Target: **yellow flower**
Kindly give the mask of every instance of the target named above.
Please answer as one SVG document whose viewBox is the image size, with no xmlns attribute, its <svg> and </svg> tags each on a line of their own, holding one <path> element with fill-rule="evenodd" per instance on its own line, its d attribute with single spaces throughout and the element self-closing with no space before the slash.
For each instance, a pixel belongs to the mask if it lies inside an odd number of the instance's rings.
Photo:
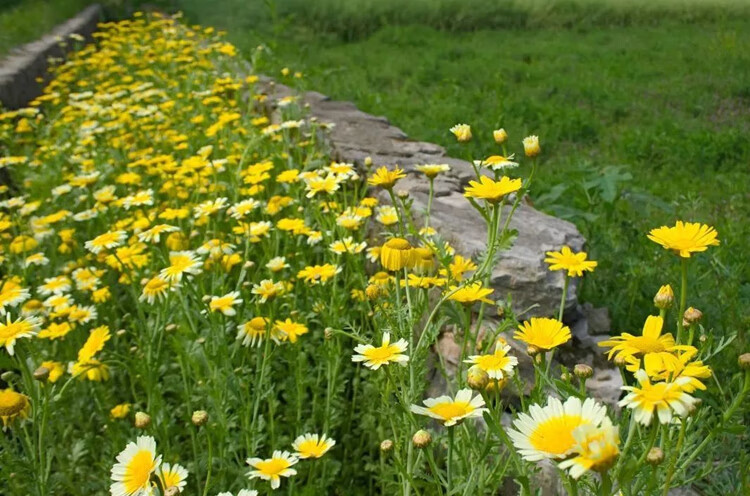
<svg viewBox="0 0 750 496">
<path fill-rule="evenodd" d="M 406 176 L 403 170 L 398 167 L 391 171 L 384 167 L 379 167 L 368 180 L 368 184 L 375 186 L 379 186 L 385 189 L 392 189 L 395 183 Z"/>
<path fill-rule="evenodd" d="M 272 489 L 277 489 L 280 485 L 280 477 L 290 477 L 297 474 L 296 469 L 290 468 L 298 462 L 298 458 L 286 451 L 274 451 L 272 457 L 268 459 L 252 458 L 248 458 L 246 462 L 254 469 L 248 472 L 249 479 L 260 478 L 264 480 L 270 481 Z"/>
<path fill-rule="evenodd" d="M 275 331 L 280 335 L 282 340 L 288 340 L 295 344 L 299 336 L 308 333 L 308 328 L 303 324 L 295 322 L 288 318 L 284 321 L 277 320 L 275 323 Z"/>
<path fill-rule="evenodd" d="M 632 386 L 622 386 L 622 389 L 630 393 L 617 404 L 634 410 L 634 419 L 644 425 L 650 425 L 655 410 L 661 424 L 667 424 L 672 420 L 673 412 L 679 416 L 686 416 L 695 404 L 697 400 L 685 392 L 685 387 L 691 382 L 689 377 L 681 377 L 671 382 L 663 382 L 651 383 L 645 370 L 640 369 L 634 374 L 640 387 Z"/>
<path fill-rule="evenodd" d="M 522 179 L 512 179 L 502 176 L 498 182 L 486 176 L 481 176 L 479 182 L 473 180 L 469 182 L 469 186 L 466 187 L 464 196 L 470 198 L 483 199 L 493 204 L 499 203 L 507 194 L 515 192 L 522 188 Z"/>
<path fill-rule="evenodd" d="M 463 276 L 466 272 L 470 272 L 476 270 L 477 266 L 470 258 L 466 258 L 460 255 L 456 255 L 453 260 L 449 266 L 450 276 L 457 281 L 463 281 Z"/>
<path fill-rule="evenodd" d="M 539 140 L 538 136 L 532 135 L 527 137 L 523 141 L 524 151 L 527 157 L 533 158 L 537 156 L 541 151 Z"/>
<path fill-rule="evenodd" d="M 269 319 L 262 317 L 255 317 L 250 320 L 242 324 L 237 327 L 238 332 L 237 339 L 242 341 L 242 346 L 259 346 L 265 337 L 268 330 Z M 274 328 L 271 332 L 271 338 L 278 343 L 279 339 L 278 331 Z"/>
<path fill-rule="evenodd" d="M 63 363 L 55 361 L 45 361 L 41 363 L 41 367 L 45 367 L 50 371 L 48 379 L 49 383 L 54 383 L 64 374 L 65 370 Z"/>
<path fill-rule="evenodd" d="M 335 440 L 328 438 L 324 433 L 321 437 L 317 434 L 313 434 L 307 433 L 296 438 L 292 445 L 297 457 L 301 459 L 316 458 L 320 458 L 332 448 L 336 444 Z"/>
<path fill-rule="evenodd" d="M 72 375 L 81 379 L 85 378 L 91 381 L 98 382 L 109 380 L 109 369 L 107 365 L 95 359 L 92 359 L 84 362 L 78 361 L 73 364 L 71 370 Z"/>
<path fill-rule="evenodd" d="M 608 352 L 608 359 L 617 358 L 630 362 L 629 369 L 634 372 L 640 368 L 640 359 L 643 358 L 647 370 L 663 369 L 674 371 L 680 362 L 673 353 L 679 351 L 689 351 L 692 347 L 681 345 L 676 345 L 673 336 L 669 333 L 661 335 L 664 321 L 661 316 L 649 316 L 644 324 L 641 336 L 636 336 L 626 333 L 601 342 L 598 346 L 611 348 Z"/>
<path fill-rule="evenodd" d="M 178 493 L 181 493 L 184 489 L 187 483 L 188 472 L 185 468 L 178 464 L 163 463 L 157 471 L 158 478 L 160 482 L 164 495 L 171 488 L 177 488 Z"/>
<path fill-rule="evenodd" d="M 110 410 L 110 416 L 114 419 L 121 419 L 126 417 L 129 413 L 131 409 L 131 405 L 128 403 L 122 403 L 124 404 L 119 404 L 114 407 Z"/>
<path fill-rule="evenodd" d="M 41 323 L 40 319 L 36 317 L 23 317 L 13 321 L 10 314 L 6 314 L 6 322 L 0 321 L 0 346 L 4 346 L 10 355 L 14 355 L 14 347 L 17 340 L 23 338 L 30 338 L 38 333 Z"/>
<path fill-rule="evenodd" d="M 674 293 L 670 285 L 668 284 L 660 287 L 657 293 L 654 297 L 654 303 L 657 308 L 662 309 L 667 309 L 671 308 L 674 302 Z"/>
<path fill-rule="evenodd" d="M 357 354 L 352 356 L 352 362 L 362 362 L 367 367 L 373 370 L 377 370 L 383 365 L 387 365 L 390 363 L 398 363 L 404 367 L 410 358 L 404 354 L 408 346 L 407 340 L 401 339 L 394 343 L 390 343 L 390 332 L 385 332 L 382 337 L 382 344 L 378 347 L 368 344 L 359 344 L 353 349 Z"/>
<path fill-rule="evenodd" d="M 567 246 L 563 246 L 560 252 L 556 252 L 550 251 L 546 252 L 547 258 L 543 260 L 550 265 L 549 269 L 553 271 L 560 270 L 567 270 L 567 275 L 570 277 L 582 276 L 584 271 L 593 271 L 598 264 L 596 261 L 587 260 L 587 253 L 583 252 L 575 253 Z"/>
<path fill-rule="evenodd" d="M 275 282 L 269 279 L 265 279 L 254 285 L 252 289 L 252 293 L 260 297 L 259 302 L 264 303 L 280 294 L 284 292 L 284 285 L 280 282 Z"/>
<path fill-rule="evenodd" d="M 512 377 L 514 373 L 514 368 L 519 363 L 516 357 L 507 355 L 511 348 L 502 341 L 497 341 L 494 353 L 482 355 L 472 355 L 463 362 L 477 365 L 480 369 L 487 373 L 491 379 L 502 380 L 508 377 Z"/>
<path fill-rule="evenodd" d="M 450 300 L 456 301 L 465 305 L 469 305 L 479 301 L 491 304 L 494 302 L 486 297 L 494 292 L 494 290 L 490 288 L 483 288 L 482 281 L 478 281 L 460 288 L 457 286 L 450 286 L 447 293 L 452 293 L 449 297 Z"/>
<path fill-rule="evenodd" d="M 543 351 L 548 351 L 567 342 L 571 339 L 570 329 L 561 322 L 555 319 L 547 318 L 532 318 L 517 327 L 519 330 L 514 333 L 514 338 L 522 341 Z"/>
<path fill-rule="evenodd" d="M 470 141 L 472 138 L 472 134 L 470 125 L 466 124 L 457 124 L 450 128 L 450 132 L 456 137 L 457 141 L 462 143 Z"/>
<path fill-rule="evenodd" d="M 88 250 L 95 254 L 99 254 L 104 249 L 111 249 L 120 246 L 126 238 L 126 233 L 123 231 L 109 231 L 96 237 L 92 240 L 86 241 L 85 246 Z"/>
<path fill-rule="evenodd" d="M 26 395 L 16 392 L 9 388 L 4 390 L 0 391 L 0 419 L 5 427 L 16 418 L 24 419 L 28 417 L 31 407 L 29 399 Z"/>
<path fill-rule="evenodd" d="M 426 164 L 422 165 L 416 165 L 415 169 L 423 173 L 426 177 L 430 179 L 434 179 L 437 175 L 441 173 L 450 171 L 450 165 L 446 164 Z"/>
<path fill-rule="evenodd" d="M 714 228 L 700 223 L 684 223 L 681 221 L 677 221 L 674 227 L 663 226 L 650 231 L 648 238 L 658 244 L 684 258 L 690 258 L 692 253 L 694 253 L 706 251 L 709 246 L 718 246 L 720 243 L 717 237 L 719 235 Z"/>
<path fill-rule="evenodd" d="M 573 448 L 575 455 L 559 464 L 560 469 L 569 469 L 570 476 L 577 479 L 586 472 L 590 470 L 601 472 L 606 472 L 615 462 L 620 453 L 619 446 L 619 432 L 617 427 L 613 426 L 609 418 L 605 418 L 601 426 L 597 427 L 588 424 L 579 426 L 572 433 L 576 443 Z"/>
<path fill-rule="evenodd" d="M 435 398 L 429 398 L 423 401 L 424 406 L 415 405 L 411 405 L 411 411 L 416 414 L 428 416 L 440 420 L 444 426 L 449 427 L 453 426 L 461 422 L 467 418 L 480 418 L 488 409 L 484 407 L 485 403 L 481 395 L 472 398 L 472 390 L 467 388 L 458 391 L 454 399 L 449 396 L 442 396 Z"/>
<path fill-rule="evenodd" d="M 320 265 L 308 266 L 298 272 L 297 277 L 305 280 L 305 282 L 315 285 L 315 284 L 326 283 L 342 270 L 341 268 L 335 265 L 329 264 Z"/>
<path fill-rule="evenodd" d="M 202 264 L 200 259 L 193 251 L 172 251 L 169 255 L 170 266 L 164 269 L 160 273 L 160 277 L 165 281 L 175 283 L 181 281 L 184 274 L 192 275 L 196 275 L 200 273 Z"/>
<path fill-rule="evenodd" d="M 706 386 L 698 379 L 705 379 L 711 377 L 712 373 L 711 368 L 699 360 L 693 361 L 689 361 L 698 353 L 697 349 L 693 348 L 676 355 L 677 362 L 670 362 L 667 367 L 663 362 L 653 361 L 649 364 L 645 364 L 645 369 L 650 378 L 665 381 L 682 377 L 686 377 L 690 379 L 682 388 L 688 393 L 693 393 L 696 389 L 705 390 Z"/>
<path fill-rule="evenodd" d="M 574 450 L 576 443 L 573 432 L 581 426 L 586 425 L 597 427 L 606 420 L 606 408 L 598 403 L 591 397 L 582 402 L 578 397 L 570 397 L 563 403 L 558 399 L 550 396 L 545 407 L 535 404 L 530 406 L 528 413 L 520 413 L 513 423 L 514 428 L 507 431 L 517 450 L 526 461 L 539 461 L 545 459 L 561 459 L 566 457 Z"/>
<path fill-rule="evenodd" d="M 413 258 L 413 249 L 409 241 L 403 238 L 391 238 L 380 248 L 380 261 L 384 268 L 388 270 L 395 271 L 401 270 L 412 265 Z"/>
<path fill-rule="evenodd" d="M 86 341 L 79 351 L 78 354 L 78 362 L 86 362 L 93 358 L 97 353 L 103 349 L 105 344 L 111 337 L 109 328 L 105 324 L 96 328 L 92 329 Z"/>
<path fill-rule="evenodd" d="M 233 307 L 243 302 L 238 291 L 234 291 L 222 296 L 212 296 L 209 305 L 210 312 L 220 312 L 226 316 L 232 316 L 236 315 L 236 311 Z"/>
<path fill-rule="evenodd" d="M 151 486 L 150 479 L 161 463 L 161 456 L 156 456 L 156 444 L 154 438 L 149 436 L 139 436 L 135 443 L 131 442 L 126 447 L 117 457 L 117 463 L 113 466 L 111 478 L 114 482 L 110 489 L 112 496 L 140 496 L 150 493 Z"/>
<path fill-rule="evenodd" d="M 519 164 L 513 160 L 514 156 L 512 154 L 507 157 L 500 155 L 494 155 L 489 157 L 481 162 L 482 166 L 488 167 L 495 171 L 498 171 L 518 167 Z"/>
<path fill-rule="evenodd" d="M 143 286 L 142 294 L 139 298 L 139 301 L 146 301 L 150 304 L 153 304 L 156 299 L 163 299 L 170 288 L 170 283 L 159 275 L 148 280 Z"/>
</svg>

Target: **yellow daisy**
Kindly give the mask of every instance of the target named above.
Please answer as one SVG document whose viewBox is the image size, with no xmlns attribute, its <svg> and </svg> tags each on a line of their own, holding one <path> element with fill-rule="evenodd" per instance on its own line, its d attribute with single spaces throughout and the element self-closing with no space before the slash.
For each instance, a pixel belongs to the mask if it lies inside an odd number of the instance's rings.
<svg viewBox="0 0 750 496">
<path fill-rule="evenodd" d="M 497 341 L 494 353 L 482 355 L 472 355 L 463 362 L 474 364 L 487 373 L 491 379 L 500 380 L 514 375 L 514 369 L 518 363 L 518 358 L 508 355 L 511 347 L 499 340 Z"/>
<path fill-rule="evenodd" d="M 385 189 L 392 189 L 396 182 L 406 176 L 403 170 L 398 167 L 392 170 L 389 170 L 385 167 L 379 167 L 368 180 L 368 184 L 375 186 L 379 186 Z"/>
<path fill-rule="evenodd" d="M 161 463 L 161 456 L 156 454 L 156 444 L 154 438 L 149 436 L 139 436 L 135 443 L 131 442 L 125 448 L 117 457 L 117 462 L 111 470 L 111 477 L 114 482 L 110 488 L 111 496 L 148 496 L 152 493 L 150 480 L 152 475 L 158 468 Z"/>
<path fill-rule="evenodd" d="M 500 180 L 496 181 L 486 176 L 481 176 L 479 181 L 470 181 L 469 186 L 465 188 L 465 192 L 464 196 L 470 198 L 483 199 L 490 203 L 495 204 L 503 200 L 505 196 L 521 189 L 522 183 L 522 179 L 513 179 L 503 176 Z"/>
<path fill-rule="evenodd" d="M 656 243 L 684 258 L 689 258 L 694 253 L 706 251 L 709 246 L 718 246 L 720 243 L 717 237 L 718 233 L 713 227 L 698 223 L 685 223 L 681 221 L 677 221 L 674 227 L 663 226 L 650 231 L 648 238 Z"/>
<path fill-rule="evenodd" d="M 599 427 L 588 424 L 581 425 L 572 432 L 575 443 L 573 448 L 574 456 L 560 463 L 558 467 L 563 470 L 568 469 L 570 476 L 577 479 L 589 470 L 604 472 L 614 464 L 620 452 L 619 447 L 619 431 L 617 427 L 613 426 L 609 418 L 607 416 Z"/>
<path fill-rule="evenodd" d="M 640 369 L 634 374 L 640 387 L 632 386 L 622 386 L 622 389 L 630 393 L 617 404 L 634 410 L 634 419 L 644 425 L 650 425 L 655 410 L 661 424 L 667 424 L 672 420 L 673 412 L 679 416 L 686 416 L 697 400 L 685 392 L 685 387 L 691 382 L 689 377 L 680 377 L 671 382 L 661 382 L 651 383 L 645 370 Z"/>
<path fill-rule="evenodd" d="M 280 485 L 280 477 L 290 477 L 297 474 L 296 469 L 290 468 L 298 462 L 298 458 L 286 451 L 274 451 L 271 458 L 267 459 L 253 458 L 248 458 L 246 462 L 254 469 L 247 474 L 250 479 L 259 478 L 270 481 L 272 489 L 277 489 Z"/>
<path fill-rule="evenodd" d="M 6 322 L 0 321 L 0 346 L 4 346 L 10 355 L 14 355 L 14 347 L 17 340 L 23 338 L 29 338 L 37 334 L 40 328 L 41 320 L 37 317 L 22 317 L 12 321 L 10 314 L 6 314 Z"/>
<path fill-rule="evenodd" d="M 239 297 L 240 295 L 239 291 L 234 291 L 222 296 L 212 296 L 209 305 L 210 312 L 219 312 L 226 316 L 232 316 L 236 315 L 236 311 L 234 307 L 244 301 Z"/>
<path fill-rule="evenodd" d="M 484 407 L 485 403 L 480 394 L 472 398 L 472 389 L 465 388 L 457 392 L 455 399 L 448 396 L 442 396 L 435 398 L 429 398 L 423 401 L 424 406 L 415 405 L 411 405 L 411 411 L 416 414 L 428 416 L 440 420 L 444 426 L 449 427 L 457 424 L 467 418 L 477 418 L 482 416 L 488 409 Z"/>
<path fill-rule="evenodd" d="M 514 338 L 522 341 L 543 351 L 548 351 L 567 342 L 571 339 L 570 329 L 561 322 L 555 319 L 549 318 L 533 318 L 518 326 L 518 330 L 514 333 Z"/>
<path fill-rule="evenodd" d="M 491 304 L 494 302 L 486 297 L 494 292 L 494 290 L 490 288 L 483 288 L 483 284 L 480 280 L 471 284 L 460 287 L 456 286 L 450 286 L 447 293 L 453 293 L 449 296 L 449 300 L 453 300 L 465 305 L 470 305 L 478 301 L 480 301 Z"/>
<path fill-rule="evenodd" d="M 578 397 L 570 397 L 563 403 L 558 399 L 550 396 L 545 407 L 533 403 L 529 408 L 528 413 L 519 413 L 518 417 L 513 423 L 514 428 L 507 431 L 514 445 L 523 458 L 529 461 L 539 461 L 546 458 L 559 459 L 567 457 L 573 450 L 576 444 L 573 434 L 574 430 L 583 425 L 599 426 L 606 417 L 606 408 L 598 403 L 591 397 L 582 402 Z"/>
<path fill-rule="evenodd" d="M 550 251 L 546 252 L 547 258 L 543 260 L 550 265 L 549 269 L 553 271 L 560 270 L 566 270 L 569 277 L 581 277 L 585 271 L 593 271 L 598 264 L 597 261 L 587 260 L 587 253 L 583 252 L 575 253 L 567 246 L 563 246 L 560 252 L 556 252 Z"/>
<path fill-rule="evenodd" d="M 296 453 L 296 456 L 301 459 L 316 458 L 320 458 L 332 448 L 336 444 L 335 440 L 328 438 L 324 433 L 321 437 L 317 434 L 312 434 L 308 433 L 300 436 L 295 439 L 292 446 Z"/>
<path fill-rule="evenodd" d="M 3 427 L 7 427 L 11 422 L 17 418 L 23 419 L 28 417 L 31 407 L 29 398 L 25 395 L 9 389 L 0 390 L 0 420 L 2 421 Z"/>
<path fill-rule="evenodd" d="M 354 349 L 355 353 L 352 357 L 352 362 L 364 362 L 365 366 L 373 370 L 377 370 L 383 365 L 387 365 L 390 363 L 396 363 L 405 366 L 409 359 L 408 355 L 403 354 L 408 347 L 407 340 L 401 339 L 394 343 L 390 341 L 391 337 L 389 332 L 385 332 L 382 337 L 382 341 L 381 346 L 377 347 L 369 344 L 359 344 Z"/>
<path fill-rule="evenodd" d="M 292 343 L 296 343 L 299 336 L 308 333 L 308 328 L 303 324 L 292 321 L 289 317 L 284 321 L 276 320 L 274 331 L 280 336 L 281 340 L 286 341 L 287 339 Z"/>
</svg>

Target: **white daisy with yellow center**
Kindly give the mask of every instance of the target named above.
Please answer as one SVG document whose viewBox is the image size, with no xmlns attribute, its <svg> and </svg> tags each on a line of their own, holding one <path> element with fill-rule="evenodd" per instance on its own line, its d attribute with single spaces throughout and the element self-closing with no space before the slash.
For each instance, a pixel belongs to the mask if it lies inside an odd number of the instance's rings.
<svg viewBox="0 0 750 496">
<path fill-rule="evenodd" d="M 268 459 L 253 458 L 249 458 L 245 461 L 255 470 L 250 470 L 247 474 L 250 479 L 259 478 L 265 480 L 270 481 L 272 489 L 277 489 L 280 485 L 280 477 L 290 477 L 297 474 L 297 470 L 290 468 L 298 462 L 298 458 L 286 451 L 277 451 L 273 452 L 272 457 Z"/>
<path fill-rule="evenodd" d="M 163 463 L 157 472 L 158 477 L 164 492 L 171 488 L 176 488 L 179 493 L 183 491 L 187 483 L 188 472 L 185 468 L 178 464 L 171 465 L 168 463 Z"/>
<path fill-rule="evenodd" d="M 297 457 L 302 459 L 315 458 L 320 458 L 332 448 L 336 444 L 335 440 L 328 437 L 324 434 L 322 435 L 307 433 L 296 438 L 292 445 Z"/>
<path fill-rule="evenodd" d="M 135 443 L 131 442 L 126 447 L 117 457 L 117 462 L 111 470 L 111 477 L 114 482 L 110 488 L 111 496 L 148 496 L 152 493 L 151 476 L 161 465 L 161 456 L 156 456 L 156 444 L 154 438 L 149 436 L 139 436 Z"/>
<path fill-rule="evenodd" d="M 673 412 L 682 417 L 686 416 L 696 403 L 696 399 L 689 395 L 685 389 L 690 387 L 691 378 L 686 376 L 680 377 L 671 382 L 651 382 L 646 371 L 641 369 L 634 374 L 640 386 L 622 386 L 622 389 L 630 393 L 617 404 L 634 410 L 634 419 L 643 425 L 650 425 L 655 411 L 661 424 L 667 424 L 672 420 Z"/>
<path fill-rule="evenodd" d="M 471 389 L 466 388 L 457 392 L 455 398 L 446 395 L 435 398 L 429 398 L 424 401 L 424 406 L 412 405 L 410 410 L 414 413 L 421 415 L 425 415 L 439 420 L 447 427 L 455 425 L 467 418 L 473 418 L 480 417 L 489 409 L 483 408 L 486 404 L 480 394 L 473 398 Z"/>
<path fill-rule="evenodd" d="M 537 461 L 547 458 L 564 458 L 571 453 L 576 444 L 572 431 L 583 425 L 590 425 L 598 427 L 606 417 L 606 408 L 590 397 L 583 402 L 579 398 L 573 397 L 567 399 L 564 404 L 557 398 L 549 397 L 545 407 L 536 404 L 531 406 L 528 413 L 520 413 L 518 417 L 513 424 L 515 428 L 507 431 L 519 453 L 528 461 Z"/>
<path fill-rule="evenodd" d="M 607 416 L 599 427 L 588 424 L 581 425 L 572 432 L 576 443 L 573 449 L 575 456 L 563 461 L 558 465 L 560 469 L 569 469 L 569 473 L 575 480 L 590 470 L 604 472 L 612 466 L 620 453 L 619 446 L 619 431 L 617 427 L 613 426 L 609 418 Z"/>
<path fill-rule="evenodd" d="M 209 305 L 210 310 L 213 312 L 220 312 L 227 316 L 232 316 L 236 315 L 236 310 L 233 308 L 244 300 L 238 297 L 241 295 L 238 291 L 233 291 L 223 296 L 212 296 Z"/>
<path fill-rule="evenodd" d="M 496 345 L 494 353 L 490 354 L 471 356 L 463 362 L 477 365 L 480 369 L 486 372 L 491 379 L 502 380 L 508 377 L 512 377 L 514 373 L 514 368 L 519 363 L 516 357 L 508 355 L 511 347 L 499 340 Z"/>
<path fill-rule="evenodd" d="M 164 269 L 159 273 L 161 277 L 168 282 L 177 282 L 181 281 L 183 274 L 196 275 L 200 273 L 202 263 L 199 257 L 193 251 L 174 251 L 169 254 L 170 266 Z"/>
<path fill-rule="evenodd" d="M 368 344 L 361 344 L 356 346 L 354 350 L 357 354 L 352 356 L 352 362 L 364 362 L 365 366 L 373 370 L 379 369 L 382 365 L 386 365 L 390 363 L 398 363 L 404 367 L 410 358 L 404 353 L 408 347 L 407 340 L 401 339 L 394 343 L 389 342 L 391 338 L 389 332 L 384 332 L 382 339 L 382 344 L 378 347 Z"/>
</svg>

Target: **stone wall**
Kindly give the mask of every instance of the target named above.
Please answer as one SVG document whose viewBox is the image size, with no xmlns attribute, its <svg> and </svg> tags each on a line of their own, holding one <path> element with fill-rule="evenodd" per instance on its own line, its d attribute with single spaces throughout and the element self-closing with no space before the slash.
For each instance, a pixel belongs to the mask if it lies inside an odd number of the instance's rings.
<svg viewBox="0 0 750 496">
<path fill-rule="evenodd" d="M 72 18 L 56 27 L 40 39 L 14 49 L 7 57 L 0 61 L 0 102 L 7 109 L 15 109 L 23 107 L 40 94 L 45 84 L 37 82 L 37 78 L 48 79 L 49 58 L 60 58 L 76 43 L 68 37 L 72 34 L 77 34 L 89 39 L 101 17 L 102 10 L 100 5 L 96 4 L 88 7 Z M 63 39 L 67 43 L 64 48 L 60 43 Z"/>
</svg>

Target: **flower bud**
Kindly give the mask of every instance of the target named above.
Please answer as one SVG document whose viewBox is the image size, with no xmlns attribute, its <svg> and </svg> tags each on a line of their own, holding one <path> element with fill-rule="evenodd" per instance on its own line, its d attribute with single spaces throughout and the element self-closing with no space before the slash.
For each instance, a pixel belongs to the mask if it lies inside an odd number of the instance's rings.
<svg viewBox="0 0 750 496">
<path fill-rule="evenodd" d="M 424 430 L 418 430 L 413 436 L 412 441 L 415 447 L 421 449 L 426 447 L 430 444 L 432 440 L 431 435 L 428 431 Z"/>
<path fill-rule="evenodd" d="M 586 364 L 575 364 L 573 371 L 574 375 L 580 379 L 584 380 L 592 377 L 594 373 L 593 368 Z"/>
<path fill-rule="evenodd" d="M 491 393 L 498 392 L 498 393 L 503 390 L 509 381 L 509 377 L 506 375 L 503 379 L 497 380 L 492 379 L 488 381 L 488 383 L 486 387 L 486 391 Z"/>
<path fill-rule="evenodd" d="M 198 410 L 192 413 L 191 422 L 197 427 L 203 426 L 207 423 L 209 418 L 208 413 L 204 410 Z"/>
<path fill-rule="evenodd" d="M 703 315 L 701 311 L 690 306 L 684 313 L 683 318 L 683 326 L 690 326 L 697 323 L 701 320 Z"/>
<path fill-rule="evenodd" d="M 627 363 L 625 358 L 621 355 L 617 355 L 613 361 L 617 367 L 624 367 Z"/>
<path fill-rule="evenodd" d="M 165 331 L 167 332 L 171 332 L 177 329 L 177 328 L 176 324 L 172 323 L 170 323 L 165 327 Z"/>
<path fill-rule="evenodd" d="M 658 447 L 652 447 L 649 451 L 646 457 L 646 460 L 650 465 L 655 466 L 659 465 L 663 462 L 664 458 L 664 453 L 662 449 Z"/>
<path fill-rule="evenodd" d="M 409 197 L 409 191 L 404 189 L 400 189 L 395 192 L 398 197 L 402 199 L 405 199 Z"/>
<path fill-rule="evenodd" d="M 750 368 L 750 353 L 742 353 L 738 358 L 738 363 L 739 367 L 743 370 L 749 370 Z"/>
<path fill-rule="evenodd" d="M 508 136 L 506 131 L 502 128 L 501 129 L 495 130 L 493 132 L 493 137 L 496 143 L 498 144 L 502 144 L 506 141 Z"/>
<path fill-rule="evenodd" d="M 33 374 L 34 379 L 42 383 L 47 382 L 50 374 L 50 369 L 44 366 L 41 366 L 35 370 Z"/>
<path fill-rule="evenodd" d="M 334 329 L 330 327 L 326 327 L 324 330 L 324 337 L 326 340 L 330 340 L 333 338 L 334 334 Z"/>
<path fill-rule="evenodd" d="M 538 136 L 533 135 L 526 137 L 523 141 L 524 151 L 527 157 L 532 158 L 537 156 L 540 154 L 541 150 Z"/>
<path fill-rule="evenodd" d="M 151 422 L 151 417 L 147 413 L 139 411 L 140 412 L 136 412 L 135 417 L 134 424 L 136 428 L 141 429 L 145 429 L 150 426 Z"/>
<path fill-rule="evenodd" d="M 539 354 L 541 350 L 537 347 L 533 345 L 529 345 L 527 349 L 527 353 L 530 357 L 534 357 L 538 355 Z"/>
<path fill-rule="evenodd" d="M 657 293 L 654 297 L 653 301 L 655 306 L 660 309 L 668 309 L 672 307 L 674 302 L 674 294 L 671 286 L 668 284 L 660 287 Z"/>
<path fill-rule="evenodd" d="M 475 365 L 468 370 L 467 375 L 467 383 L 470 388 L 474 390 L 480 390 L 484 389 L 487 385 L 489 381 L 489 376 L 486 371 Z"/>
<path fill-rule="evenodd" d="M 365 156 L 364 163 L 365 167 L 369 168 L 372 167 L 373 163 L 372 157 L 368 156 L 366 158 Z"/>
<path fill-rule="evenodd" d="M 469 142 L 472 138 L 472 134 L 470 125 L 466 124 L 458 124 L 450 128 L 450 132 L 454 134 L 458 142 L 462 143 Z"/>
<path fill-rule="evenodd" d="M 8 382 L 13 378 L 14 372 L 9 370 L 10 371 L 6 371 L 1 374 L 0 375 L 0 379 L 1 379 L 6 382 Z"/>
<path fill-rule="evenodd" d="M 565 382 L 569 382 L 571 380 L 571 376 L 570 372 L 567 368 L 563 368 L 561 372 L 560 379 Z"/>
<path fill-rule="evenodd" d="M 384 440 L 380 443 L 380 448 L 381 452 L 386 453 L 392 450 L 394 446 L 394 444 L 392 440 L 388 439 Z"/>
<path fill-rule="evenodd" d="M 176 486 L 172 486 L 165 490 L 164 495 L 165 496 L 176 496 L 178 495 L 180 491 L 178 487 Z"/>
</svg>

